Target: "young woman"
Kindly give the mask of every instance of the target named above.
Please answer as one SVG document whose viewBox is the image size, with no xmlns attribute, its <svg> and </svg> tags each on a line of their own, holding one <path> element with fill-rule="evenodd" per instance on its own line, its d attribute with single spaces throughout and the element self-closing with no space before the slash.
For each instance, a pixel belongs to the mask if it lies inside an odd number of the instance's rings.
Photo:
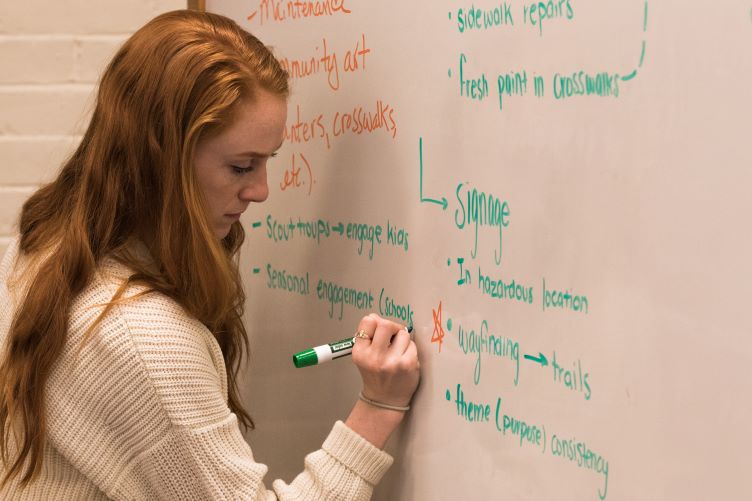
<svg viewBox="0 0 752 501">
<path fill-rule="evenodd" d="M 245 234 L 237 218 L 251 204 L 267 198 L 266 162 L 282 144 L 286 115 L 287 75 L 261 42 L 222 16 L 181 10 L 159 16 L 133 35 L 116 54 L 101 79 L 95 111 L 82 141 L 55 181 L 39 190 L 23 205 L 19 236 L 0 264 L 0 456 L 0 499 L 367 499 L 392 460 L 381 448 L 401 420 L 420 379 L 416 347 L 403 326 L 370 314 L 357 325 L 353 360 L 361 372 L 364 398 L 357 400 L 345 423 L 337 421 L 321 449 L 306 456 L 305 469 L 290 485 L 278 480 L 269 492 L 262 482 L 267 468 L 256 462 L 238 427 L 254 425 L 238 398 L 237 370 L 248 340 L 241 320 L 244 302 L 236 258 Z"/>
</svg>

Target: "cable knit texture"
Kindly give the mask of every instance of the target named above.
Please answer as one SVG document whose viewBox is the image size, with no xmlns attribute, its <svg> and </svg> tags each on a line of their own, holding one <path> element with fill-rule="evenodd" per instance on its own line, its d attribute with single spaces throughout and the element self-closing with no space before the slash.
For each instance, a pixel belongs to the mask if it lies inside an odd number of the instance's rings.
<svg viewBox="0 0 752 501">
<path fill-rule="evenodd" d="M 393 460 L 338 420 L 321 448 L 305 457 L 305 469 L 289 484 L 277 479 L 269 491 L 262 482 L 268 467 L 256 462 L 239 429 L 237 419 L 227 406 L 227 384 L 224 362 L 218 343 L 205 326 L 185 312 L 175 301 L 154 292 L 114 306 L 84 344 L 82 337 L 130 271 L 113 260 L 105 260 L 92 280 L 72 305 L 66 346 L 46 385 L 47 438 L 40 477 L 23 490 L 13 481 L 0 492 L 0 500 L 94 499 L 147 500 L 167 499 L 184 500 L 250 499 L 255 500 L 366 500 Z M 4 346 L 14 311 L 24 293 L 24 272 L 28 265 L 13 242 L 0 265 L 0 346 Z M 124 297 L 136 295 L 143 287 L 129 287 Z"/>
</svg>

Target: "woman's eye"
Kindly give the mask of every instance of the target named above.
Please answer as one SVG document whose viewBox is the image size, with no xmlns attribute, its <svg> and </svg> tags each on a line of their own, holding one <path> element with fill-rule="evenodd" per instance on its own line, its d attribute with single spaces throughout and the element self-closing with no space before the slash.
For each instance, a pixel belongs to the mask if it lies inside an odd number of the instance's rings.
<svg viewBox="0 0 752 501">
<path fill-rule="evenodd" d="M 234 173 L 240 175 L 250 172 L 253 170 L 253 166 L 247 167 L 231 166 L 233 170 Z"/>
<path fill-rule="evenodd" d="M 251 160 L 251 164 L 247 167 L 231 165 L 233 172 L 238 175 L 241 175 L 252 172 L 259 164 L 264 164 L 267 158 L 272 158 L 277 156 L 277 151 L 268 156 L 270 157 L 259 158 L 255 158 Z"/>
</svg>

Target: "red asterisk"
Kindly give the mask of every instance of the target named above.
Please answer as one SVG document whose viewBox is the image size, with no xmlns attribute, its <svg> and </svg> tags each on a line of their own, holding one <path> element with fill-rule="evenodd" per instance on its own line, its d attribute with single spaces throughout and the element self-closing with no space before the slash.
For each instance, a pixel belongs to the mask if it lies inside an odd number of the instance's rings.
<svg viewBox="0 0 752 501">
<path fill-rule="evenodd" d="M 439 342 L 439 353 L 441 350 L 441 348 L 445 334 L 442 323 L 442 302 L 440 301 L 439 305 L 437 310 L 432 309 L 433 318 L 434 324 L 434 328 L 431 340 L 431 342 Z"/>
</svg>

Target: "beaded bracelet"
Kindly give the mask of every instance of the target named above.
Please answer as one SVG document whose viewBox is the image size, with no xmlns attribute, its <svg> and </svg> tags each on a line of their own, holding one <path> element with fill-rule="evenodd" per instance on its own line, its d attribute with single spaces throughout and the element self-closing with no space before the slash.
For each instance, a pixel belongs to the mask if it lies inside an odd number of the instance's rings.
<svg viewBox="0 0 752 501">
<path fill-rule="evenodd" d="M 410 410 L 410 405 L 404 406 L 398 406 L 387 404 L 377 401 L 368 398 L 363 395 L 362 390 L 359 395 L 359 399 L 373 406 L 386 409 L 404 412 Z"/>
</svg>

